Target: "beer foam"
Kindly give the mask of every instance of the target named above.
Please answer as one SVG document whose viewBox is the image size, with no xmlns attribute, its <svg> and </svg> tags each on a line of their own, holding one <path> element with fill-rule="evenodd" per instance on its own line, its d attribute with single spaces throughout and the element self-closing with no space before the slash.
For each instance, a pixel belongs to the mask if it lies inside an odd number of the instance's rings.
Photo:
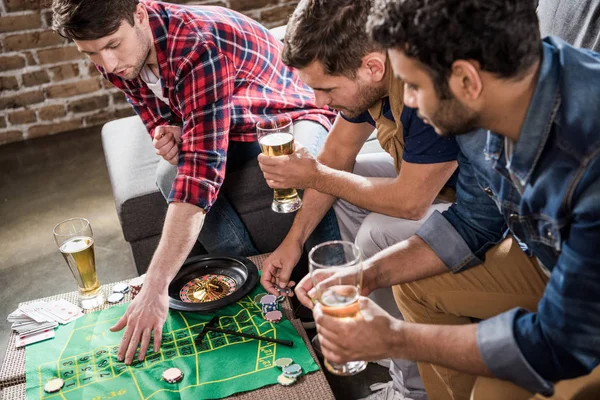
<svg viewBox="0 0 600 400">
<path fill-rule="evenodd" d="M 288 133 L 273 133 L 263 137 L 259 140 L 259 144 L 266 146 L 281 146 L 290 142 L 294 139 L 292 134 Z"/>
<path fill-rule="evenodd" d="M 73 253 L 81 251 L 86 249 L 93 244 L 93 239 L 89 237 L 80 237 L 75 237 L 70 239 L 61 245 L 60 250 L 63 253 Z"/>
</svg>

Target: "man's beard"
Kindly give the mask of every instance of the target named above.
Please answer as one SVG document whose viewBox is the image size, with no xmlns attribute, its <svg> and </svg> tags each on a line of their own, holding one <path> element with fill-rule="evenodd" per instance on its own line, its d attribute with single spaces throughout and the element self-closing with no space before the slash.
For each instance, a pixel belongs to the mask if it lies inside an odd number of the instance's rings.
<svg viewBox="0 0 600 400">
<path fill-rule="evenodd" d="M 351 119 L 359 116 L 365 112 L 384 96 L 385 90 L 380 88 L 376 88 L 358 83 L 357 101 L 351 108 L 343 107 L 336 107 L 335 105 L 331 105 L 330 107 L 342 112 L 346 117 Z"/>
<path fill-rule="evenodd" d="M 453 96 L 452 98 L 439 100 L 439 106 L 430 118 L 427 118 L 429 123 L 437 129 L 439 136 L 456 136 L 466 134 L 478 128 L 479 115 L 464 105 Z"/>
<path fill-rule="evenodd" d="M 152 42 L 145 37 L 140 29 L 136 27 L 137 31 L 136 34 L 141 43 L 142 49 L 141 54 L 144 54 L 144 48 L 145 50 L 145 56 L 141 57 L 136 63 L 136 65 L 131 67 L 133 70 L 123 78 L 127 80 L 131 80 L 135 79 L 139 76 L 141 71 L 146 64 L 149 57 L 150 57 L 151 51 Z"/>
</svg>

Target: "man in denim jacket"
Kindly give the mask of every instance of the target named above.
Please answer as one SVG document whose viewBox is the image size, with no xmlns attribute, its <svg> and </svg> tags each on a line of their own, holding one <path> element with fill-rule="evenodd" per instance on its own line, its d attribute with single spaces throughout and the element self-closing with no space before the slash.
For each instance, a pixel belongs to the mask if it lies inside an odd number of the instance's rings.
<svg viewBox="0 0 600 400">
<path fill-rule="evenodd" d="M 573 393 L 588 385 L 599 385 L 598 369 L 587 376 L 600 362 L 600 98 L 600 54 L 574 48 L 557 38 L 540 39 L 534 1 L 432 0 L 380 1 L 369 21 L 374 39 L 386 47 L 396 74 L 405 82 L 405 104 L 416 109 L 441 135 L 470 133 L 457 138 L 464 157 L 459 159 L 460 170 L 457 203 L 446 212 L 434 214 L 412 238 L 382 252 L 366 262 L 363 285 L 363 295 L 377 287 L 393 285 L 398 304 L 407 322 L 396 321 L 363 297 L 358 318 L 341 320 L 322 314 L 320 306 L 314 308 L 323 355 L 335 364 L 358 359 L 372 360 L 388 356 L 419 360 L 419 368 L 430 399 L 468 399 L 477 376 L 498 378 L 506 381 L 478 379 L 473 396 L 483 393 L 486 399 L 527 399 L 533 392 L 548 395 L 563 390 Z M 312 284 L 305 279 L 295 291 L 307 303 Z M 495 202 L 478 201 L 477 188 Z M 513 244 L 516 237 L 526 253 Z"/>
</svg>

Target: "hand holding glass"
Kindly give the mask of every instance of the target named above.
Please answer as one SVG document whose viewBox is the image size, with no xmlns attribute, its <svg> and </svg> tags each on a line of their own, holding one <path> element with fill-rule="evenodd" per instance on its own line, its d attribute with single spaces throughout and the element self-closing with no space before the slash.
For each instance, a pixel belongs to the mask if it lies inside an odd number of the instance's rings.
<svg viewBox="0 0 600 400">
<path fill-rule="evenodd" d="M 263 154 L 270 156 L 275 156 L 288 155 L 294 153 L 294 147 L 293 124 L 290 117 L 281 115 L 267 118 L 257 123 L 257 137 Z M 272 208 L 275 212 L 282 213 L 290 213 L 299 209 L 302 205 L 302 201 L 295 188 L 289 188 L 287 189 L 274 189 L 274 196 L 272 204 Z"/>
<path fill-rule="evenodd" d="M 64 221 L 55 226 L 53 232 L 55 240 L 73 275 L 79 288 L 79 296 L 81 307 L 85 309 L 91 309 L 99 306 L 103 304 L 105 300 L 103 291 L 102 291 L 97 277 L 95 264 L 94 241 L 92 229 L 88 220 L 83 218 L 72 218 Z"/>
<path fill-rule="evenodd" d="M 321 305 L 324 314 L 340 318 L 354 318 L 359 312 L 359 298 L 362 282 L 362 262 L 360 250 L 353 242 L 339 241 L 329 241 L 321 244 L 313 248 L 309 254 L 310 273 L 317 299 Z M 343 364 L 337 364 L 329 362 L 325 359 L 325 366 L 333 374 L 345 376 L 354 375 L 364 370 L 368 364 L 364 361 L 353 361 Z"/>
</svg>

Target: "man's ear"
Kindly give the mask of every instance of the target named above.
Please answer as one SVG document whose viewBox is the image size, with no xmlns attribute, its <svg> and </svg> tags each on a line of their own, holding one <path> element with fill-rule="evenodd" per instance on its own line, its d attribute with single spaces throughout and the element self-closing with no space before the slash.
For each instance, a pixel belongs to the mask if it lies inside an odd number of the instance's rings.
<svg viewBox="0 0 600 400">
<path fill-rule="evenodd" d="M 377 52 L 369 53 L 363 57 L 362 62 L 361 68 L 368 77 L 372 82 L 380 82 L 385 75 L 386 71 L 386 59 L 387 57 L 385 53 Z"/>
<path fill-rule="evenodd" d="M 138 24 L 142 24 L 146 22 L 147 22 L 148 18 L 147 10 L 146 9 L 142 3 L 139 3 L 136 8 L 136 10 L 134 14 L 134 21 Z"/>
<path fill-rule="evenodd" d="M 462 60 L 458 60 L 453 63 L 451 75 L 448 80 L 450 88 L 454 96 L 465 102 L 469 102 L 477 100 L 481 95 L 483 91 L 483 82 L 479 63 L 472 61 Z"/>
</svg>

